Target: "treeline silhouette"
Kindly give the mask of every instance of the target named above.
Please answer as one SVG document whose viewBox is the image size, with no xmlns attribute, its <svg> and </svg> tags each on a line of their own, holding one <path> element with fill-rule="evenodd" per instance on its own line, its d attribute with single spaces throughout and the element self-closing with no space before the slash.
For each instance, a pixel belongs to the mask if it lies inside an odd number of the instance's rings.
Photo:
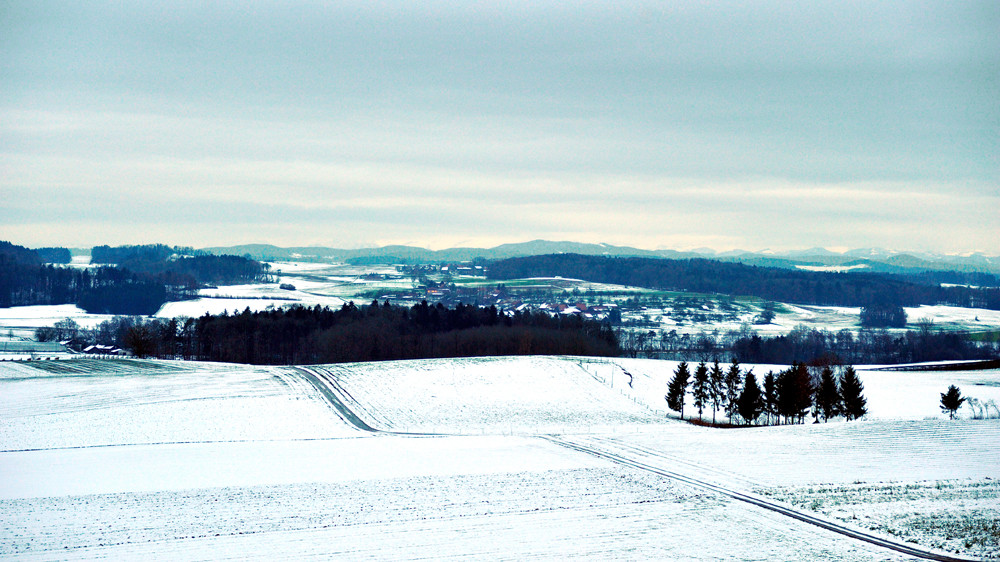
<svg viewBox="0 0 1000 562">
<path fill-rule="evenodd" d="M 45 259 L 36 251 L 6 242 L 0 242 L 0 307 L 35 305 L 76 304 L 89 313 L 135 315 L 153 315 L 167 300 L 181 300 L 192 297 L 199 286 L 206 283 L 231 284 L 270 281 L 270 274 L 266 265 L 247 258 L 232 256 L 198 256 L 154 261 L 146 258 L 158 251 L 162 245 L 130 248 L 151 248 L 150 253 L 134 252 L 123 259 L 129 266 L 107 266 L 85 269 L 77 269 L 43 264 Z"/>
<path fill-rule="evenodd" d="M 44 247 L 34 249 L 35 252 L 43 262 L 47 263 L 62 264 L 69 264 L 72 260 L 72 256 L 70 251 L 68 248 L 60 247 Z"/>
<path fill-rule="evenodd" d="M 94 246 L 91 250 L 91 264 L 100 264 L 119 265 L 130 260 L 152 262 L 165 261 L 175 254 L 186 255 L 194 255 L 194 250 L 187 247 L 172 247 L 162 244 L 150 244 L 148 245 L 125 245 L 112 247 L 107 245 Z"/>
<path fill-rule="evenodd" d="M 273 277 L 270 273 L 270 266 L 244 257 L 228 255 L 197 255 L 174 259 L 154 261 L 133 258 L 123 261 L 119 267 L 163 281 L 166 285 L 182 285 L 188 287 L 196 287 L 201 284 L 229 285 L 233 284 L 273 282 Z"/>
<path fill-rule="evenodd" d="M 943 287 L 938 284 L 908 281 L 889 274 L 817 272 L 755 266 L 704 259 L 677 260 L 657 258 L 591 256 L 575 254 L 555 254 L 498 260 L 489 266 L 487 276 L 495 280 L 559 276 L 597 282 L 644 287 L 653 289 L 754 296 L 775 301 L 802 304 L 857 307 L 878 304 L 913 306 L 924 304 L 944 304 L 1000 310 L 1000 288 Z"/>
<path fill-rule="evenodd" d="M 898 332 L 891 332 L 881 329 L 863 329 L 857 332 L 847 329 L 833 331 L 798 326 L 787 334 L 774 336 L 761 335 L 752 330 L 740 330 L 718 335 L 710 333 L 692 334 L 665 333 L 658 337 L 629 337 L 629 332 L 619 333 L 619 340 L 623 355 L 635 357 L 640 355 L 681 360 L 698 360 L 721 356 L 733 357 L 744 363 L 769 364 L 891 364 L 936 361 L 987 360 L 1000 358 L 1000 338 L 995 334 L 970 334 L 963 332 L 935 332 L 928 328 Z"/>
<path fill-rule="evenodd" d="M 128 334 L 108 334 L 130 348 L 136 355 L 178 357 L 201 360 L 257 364 L 303 364 L 478 356 L 556 354 L 598 356 L 616 356 L 619 352 L 616 336 L 609 326 L 575 316 L 553 316 L 538 312 L 505 313 L 494 307 L 485 308 L 460 304 L 452 308 L 422 302 L 409 308 L 376 301 L 363 307 L 348 303 L 339 308 L 294 306 L 290 308 L 205 316 L 183 322 L 160 320 L 124 326 Z"/>
<path fill-rule="evenodd" d="M 824 330 L 811 330 L 806 332 L 784 336 L 764 337 L 757 335 L 739 338 L 730 345 L 731 354 L 743 362 L 785 364 L 800 362 L 830 361 L 835 364 L 860 363 L 894 364 L 954 360 L 983 360 L 996 358 L 1000 349 L 996 342 L 982 342 L 973 340 L 968 334 L 960 332 L 907 331 L 902 333 L 893 333 L 883 330 L 862 330 L 856 336 L 847 330 L 835 333 Z"/>
<path fill-rule="evenodd" d="M 194 250 L 189 247 L 172 247 L 162 244 L 150 244 L 152 245 L 98 246 L 91 249 L 91 263 L 114 264 L 125 269 L 150 277 L 159 279 L 168 285 L 177 285 L 196 286 L 200 284 L 227 284 L 269 282 L 273 281 L 269 265 L 248 258 L 231 255 L 214 255 Z"/>
<path fill-rule="evenodd" d="M 166 300 L 166 287 L 161 283 L 146 279 L 126 270 L 112 267 L 104 267 L 82 270 L 34 263 L 30 260 L 26 263 L 14 260 L 0 248 L 0 307 L 65 304 L 76 304 L 85 310 L 92 313 L 149 315 L 155 313 Z"/>
</svg>

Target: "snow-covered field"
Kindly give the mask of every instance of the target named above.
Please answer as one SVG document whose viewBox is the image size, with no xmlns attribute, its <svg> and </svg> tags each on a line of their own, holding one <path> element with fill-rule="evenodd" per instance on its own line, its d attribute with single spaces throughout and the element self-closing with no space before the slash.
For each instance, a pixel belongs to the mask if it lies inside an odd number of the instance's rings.
<svg viewBox="0 0 1000 562">
<path fill-rule="evenodd" d="M 321 398 L 302 390 L 305 381 L 244 366 L 163 361 L 78 359 L 73 360 L 4 363 L 0 373 L 0 411 L 4 420 L 0 427 L 0 443 L 5 451 L 179 442 L 327 438 L 358 435 L 356 431 L 342 422 Z"/>
<path fill-rule="evenodd" d="M 352 410 L 371 426 L 380 429 L 409 432 L 462 433 L 552 433 L 622 429 L 662 423 L 665 417 L 662 402 L 645 404 L 625 392 L 628 388 L 620 369 L 602 361 L 587 369 L 590 359 L 554 357 L 501 357 L 344 364 L 309 367 L 312 371 L 330 378 L 343 389 Z M 613 368 L 619 371 L 618 389 L 610 393 L 610 380 L 601 377 Z"/>
<path fill-rule="evenodd" d="M 774 336 L 788 333 L 799 327 L 837 332 L 845 329 L 854 332 L 860 331 L 860 307 L 847 307 L 780 304 L 776 307 L 774 320 L 768 324 L 754 324 L 762 309 L 762 301 L 731 301 L 729 311 L 724 310 L 708 299 L 701 307 L 691 310 L 681 307 L 688 315 L 678 315 L 674 305 L 668 302 L 665 308 L 645 307 L 639 312 L 632 311 L 623 313 L 623 318 L 632 321 L 654 322 L 661 331 L 693 335 L 716 332 L 723 334 L 734 331 L 739 332 L 748 327 L 759 334 Z M 985 309 L 935 305 L 923 305 L 915 307 L 905 307 L 908 325 L 902 330 L 915 330 L 925 323 L 936 331 L 967 331 L 972 332 L 995 331 L 1000 329 L 1000 311 Z M 696 319 L 691 316 L 692 312 L 702 314 Z M 645 324 L 642 329 L 649 330 Z"/>
<path fill-rule="evenodd" d="M 356 266 L 341 264 L 325 264 L 290 262 L 275 262 L 270 264 L 273 271 L 278 272 L 279 282 L 294 285 L 299 290 L 315 297 L 332 297 L 350 299 L 362 292 L 370 290 L 409 290 L 415 286 L 411 278 L 399 278 L 395 266 L 377 265 Z"/>
<path fill-rule="evenodd" d="M 51 326 L 62 319 L 70 318 L 82 327 L 92 328 L 111 316 L 96 314 L 89 314 L 75 305 L 66 304 L 64 305 L 46 305 L 0 308 L 0 330 L 17 332 L 24 331 L 26 336 L 33 336 L 35 328 Z"/>
<path fill-rule="evenodd" d="M 306 284 L 295 278 L 295 290 L 284 290 L 273 284 L 259 284 L 237 285 L 201 289 L 198 293 L 199 298 L 191 300 L 165 303 L 155 315 L 162 318 L 186 317 L 197 318 L 207 313 L 216 314 L 240 312 L 248 308 L 252 311 L 260 311 L 270 307 L 278 308 L 294 305 L 311 307 L 317 305 L 336 308 L 345 303 L 343 299 L 316 291 L 314 285 L 321 285 L 317 283 Z M 281 283 L 287 283 L 288 279 L 281 277 Z"/>
<path fill-rule="evenodd" d="M 92 360 L 0 364 L 0 557 L 7 559 L 214 559 L 233 558 L 438 559 L 461 556 L 477 559 L 906 560 L 908 556 L 832 532 L 706 488 L 573 450 L 533 435 L 540 431 L 704 481 L 769 497 L 866 529 L 935 547 L 981 555 L 1000 555 L 995 530 L 999 519 L 1000 420 L 943 420 L 936 399 L 951 382 L 973 396 L 1000 398 L 1000 372 L 861 372 L 871 413 L 866 421 L 729 430 L 695 427 L 667 417 L 661 409 L 666 382 L 677 363 L 646 360 L 526 357 L 415 361 L 290 368 L 162 361 Z M 325 381 L 358 416 L 377 429 L 437 432 L 448 436 L 413 436 L 359 431 L 346 422 L 317 381 Z"/>
</svg>

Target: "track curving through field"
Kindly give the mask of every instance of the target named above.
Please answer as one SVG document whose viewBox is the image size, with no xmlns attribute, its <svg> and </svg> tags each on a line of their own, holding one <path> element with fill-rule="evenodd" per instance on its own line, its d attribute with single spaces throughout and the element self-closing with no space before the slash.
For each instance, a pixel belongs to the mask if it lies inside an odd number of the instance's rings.
<svg viewBox="0 0 1000 562">
<path fill-rule="evenodd" d="M 562 447 L 636 469 L 641 470 L 732 498 L 844 536 L 919 559 L 941 562 L 974 562 L 980 559 L 936 551 L 864 531 L 815 514 L 805 512 L 755 494 L 741 491 L 641 461 L 636 456 L 651 456 L 668 461 L 677 461 L 657 452 L 624 444 L 615 443 L 621 449 L 631 450 L 632 456 L 620 450 L 616 452 L 573 440 L 564 436 L 548 435 L 538 435 L 537 437 Z M 448 436 L 448 433 L 406 433 L 378 429 L 365 422 L 345 403 L 352 399 L 333 377 L 301 367 L 293 367 L 299 373 L 325 397 L 344 421 L 365 432 L 418 436 Z M 728 477 L 738 477 L 730 473 Z"/>
<path fill-rule="evenodd" d="M 944 562 L 963 562 L 976 561 L 980 559 L 939 552 L 891 539 L 848 526 L 817 515 L 798 510 L 755 494 L 734 490 L 717 484 L 655 466 L 614 452 L 564 438 L 550 435 L 540 437 L 552 443 L 569 449 L 588 454 L 620 464 L 642 470 L 733 498 L 842 535 L 920 559 Z"/>
<path fill-rule="evenodd" d="M 379 432 L 361 419 L 349 408 L 344 403 L 338 394 L 346 393 L 332 377 L 322 377 L 309 369 L 300 367 L 293 367 L 293 369 L 315 388 L 333 407 L 342 420 L 362 431 L 374 433 Z"/>
</svg>

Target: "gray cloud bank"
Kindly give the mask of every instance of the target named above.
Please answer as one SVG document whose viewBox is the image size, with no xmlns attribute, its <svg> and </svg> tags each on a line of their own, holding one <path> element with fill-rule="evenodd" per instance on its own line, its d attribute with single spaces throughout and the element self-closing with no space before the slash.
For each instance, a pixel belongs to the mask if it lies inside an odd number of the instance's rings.
<svg viewBox="0 0 1000 562">
<path fill-rule="evenodd" d="M 12 2 L 0 7 L 0 237 L 29 245 L 165 242 L 198 245 L 262 242 L 343 246 L 384 243 L 414 243 L 434 247 L 552 238 L 652 247 L 735 247 L 880 246 L 941 251 L 979 250 L 1000 255 L 1000 38 L 1000 5 L 993 2 L 783 3 L 517 3 L 399 2 L 187 3 L 152 4 Z"/>
</svg>

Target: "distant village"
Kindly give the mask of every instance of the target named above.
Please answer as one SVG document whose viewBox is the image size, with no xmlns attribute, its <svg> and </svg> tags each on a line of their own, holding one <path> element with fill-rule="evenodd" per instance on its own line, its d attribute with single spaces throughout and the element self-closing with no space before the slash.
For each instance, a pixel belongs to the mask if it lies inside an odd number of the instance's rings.
<svg viewBox="0 0 1000 562">
<path fill-rule="evenodd" d="M 519 312 L 527 310 L 548 312 L 552 314 L 577 315 L 589 320 L 608 320 L 619 307 L 615 304 L 588 304 L 577 295 L 572 295 L 567 299 L 561 299 L 562 293 L 548 289 L 535 291 L 525 287 L 520 287 L 516 296 L 509 293 L 502 283 L 492 286 L 470 287 L 458 286 L 450 281 L 451 276 L 486 278 L 486 269 L 480 265 L 458 264 L 437 265 L 406 266 L 399 268 L 401 273 L 399 279 L 410 277 L 420 280 L 421 288 L 403 291 L 385 291 L 378 296 L 378 301 L 387 300 L 396 304 L 416 304 L 423 300 L 450 306 L 460 303 L 482 306 L 492 306 L 511 312 Z M 383 274 L 369 274 L 365 280 L 387 280 L 390 276 Z M 439 282 L 431 281 L 430 275 L 443 279 Z"/>
</svg>

